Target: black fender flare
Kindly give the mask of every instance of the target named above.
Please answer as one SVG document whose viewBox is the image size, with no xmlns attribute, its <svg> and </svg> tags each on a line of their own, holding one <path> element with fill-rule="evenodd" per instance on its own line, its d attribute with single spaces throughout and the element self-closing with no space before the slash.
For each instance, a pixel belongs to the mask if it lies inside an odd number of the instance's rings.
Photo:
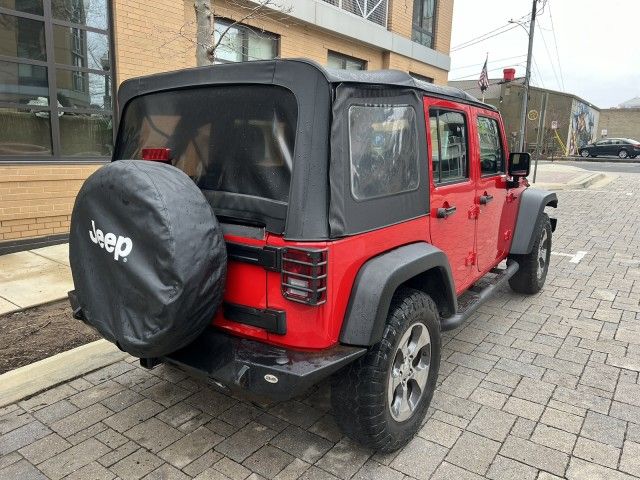
<svg viewBox="0 0 640 480">
<path fill-rule="evenodd" d="M 546 206 L 557 208 L 558 201 L 556 193 L 532 188 L 527 188 L 521 193 L 518 215 L 510 251 L 510 254 L 521 255 L 529 254 L 532 250 L 535 239 L 533 237 L 533 232 L 538 219 L 542 214 Z M 552 229 L 555 230 L 556 224 L 556 220 L 552 218 Z"/>
<path fill-rule="evenodd" d="M 340 335 L 340 342 L 344 344 L 363 346 L 373 345 L 382 339 L 387 316 L 393 295 L 398 287 L 409 280 L 432 269 L 436 269 L 444 283 L 444 297 L 448 309 L 454 313 L 457 309 L 457 299 L 450 266 L 448 259 L 443 251 L 432 245 L 421 242 L 403 246 L 379 255 L 367 261 L 360 269 L 354 282 Z"/>
</svg>

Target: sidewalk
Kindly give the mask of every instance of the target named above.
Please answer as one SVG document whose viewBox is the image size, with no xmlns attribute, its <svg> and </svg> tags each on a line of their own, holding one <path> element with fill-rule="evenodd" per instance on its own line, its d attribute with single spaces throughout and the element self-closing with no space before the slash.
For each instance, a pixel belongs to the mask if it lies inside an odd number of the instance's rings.
<svg viewBox="0 0 640 480">
<path fill-rule="evenodd" d="M 558 190 L 581 189 L 588 188 L 596 184 L 599 186 L 606 183 L 612 178 L 601 172 L 588 171 L 580 168 L 559 163 L 539 163 L 537 168 L 536 177 L 536 182 L 533 183 L 534 170 L 535 166 L 532 162 L 531 168 L 531 172 L 528 178 L 531 185 L 536 188 L 552 190 Z"/>
<path fill-rule="evenodd" d="M 0 256 L 0 314 L 7 313 L 65 298 L 68 291 L 73 289 L 73 285 L 68 256 L 68 244 L 62 244 L 33 250 L 14 253 Z"/>
</svg>

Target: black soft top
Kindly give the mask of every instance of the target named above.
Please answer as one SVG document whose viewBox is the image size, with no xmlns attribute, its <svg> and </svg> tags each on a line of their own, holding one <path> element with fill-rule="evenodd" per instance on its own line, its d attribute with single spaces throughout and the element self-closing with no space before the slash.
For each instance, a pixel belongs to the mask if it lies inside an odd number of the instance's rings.
<svg viewBox="0 0 640 480">
<path fill-rule="evenodd" d="M 494 106 L 479 101 L 465 91 L 454 87 L 438 85 L 416 79 L 404 71 L 390 69 L 368 71 L 346 70 L 327 68 L 314 61 L 306 59 L 275 59 L 197 67 L 133 78 L 125 81 L 121 84 L 119 92 L 119 105 L 121 110 L 132 97 L 161 90 L 209 84 L 218 84 L 230 80 L 239 81 L 238 77 L 232 73 L 241 72 L 245 83 L 271 83 L 279 74 L 297 73 L 298 68 L 288 69 L 295 64 L 304 64 L 315 69 L 331 84 L 347 83 L 409 88 L 419 90 L 429 95 L 473 105 L 483 108 L 498 111 Z"/>
<path fill-rule="evenodd" d="M 417 89 L 429 95 L 439 97 L 445 98 L 497 111 L 497 109 L 491 105 L 480 102 L 475 98 L 463 90 L 454 87 L 437 85 L 432 83 L 419 80 L 413 77 L 406 72 L 392 69 L 384 70 L 365 71 L 335 69 L 322 67 L 314 62 L 311 62 L 324 73 L 328 81 L 335 84 L 343 83 L 368 84 L 395 86 Z"/>
<path fill-rule="evenodd" d="M 286 88 L 294 94 L 298 104 L 298 119 L 288 202 L 275 202 L 263 198 L 225 192 L 205 191 L 217 215 L 250 219 L 266 224 L 267 231 L 280 234 L 291 240 L 320 240 L 336 238 L 372 230 L 428 214 L 428 198 L 429 192 L 427 162 L 420 162 L 419 187 L 411 192 L 356 202 L 350 191 L 350 173 L 348 109 L 352 104 L 377 102 L 381 99 L 390 104 L 410 105 L 417 113 L 423 109 L 422 97 L 426 95 L 494 110 L 491 106 L 479 102 L 462 90 L 432 84 L 415 79 L 408 74 L 397 70 L 357 71 L 327 69 L 312 61 L 301 59 L 276 59 L 199 67 L 135 78 L 123 82 L 118 93 L 120 116 L 126 123 L 126 108 L 133 98 L 157 92 L 215 85 L 272 85 Z M 123 158 L 119 147 L 123 132 L 120 128 L 113 159 Z M 421 136 L 419 158 L 427 158 L 426 138 Z M 424 115 L 417 115 L 418 132 L 426 132 Z"/>
</svg>

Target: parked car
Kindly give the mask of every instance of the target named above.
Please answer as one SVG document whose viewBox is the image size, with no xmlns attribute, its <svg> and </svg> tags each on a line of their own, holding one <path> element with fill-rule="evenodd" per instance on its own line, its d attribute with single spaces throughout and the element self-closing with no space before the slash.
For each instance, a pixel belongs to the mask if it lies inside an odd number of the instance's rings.
<svg viewBox="0 0 640 480">
<path fill-rule="evenodd" d="M 617 156 L 622 159 L 629 158 L 636 158 L 636 156 L 640 154 L 640 142 L 632 139 L 620 138 L 607 138 L 583 147 L 579 151 L 580 155 L 585 158 L 589 157 L 606 156 Z"/>
<path fill-rule="evenodd" d="M 458 327 L 507 281 L 515 292 L 535 294 L 545 285 L 556 221 L 545 214 L 545 206 L 557 207 L 556 194 L 528 187 L 529 154 L 508 152 L 502 119 L 497 110 L 456 89 L 428 84 L 399 71 L 359 72 L 328 70 L 306 60 L 271 60 L 197 68 L 125 81 L 119 90 L 120 121 L 113 161 L 85 180 L 74 205 L 70 234 L 70 261 L 76 290 L 69 294 L 74 314 L 150 369 L 163 362 L 209 378 L 220 389 L 280 399 L 291 398 L 331 376 L 331 401 L 338 425 L 351 437 L 379 451 L 392 451 L 405 445 L 420 428 L 435 389 L 440 361 L 442 331 Z"/>
</svg>

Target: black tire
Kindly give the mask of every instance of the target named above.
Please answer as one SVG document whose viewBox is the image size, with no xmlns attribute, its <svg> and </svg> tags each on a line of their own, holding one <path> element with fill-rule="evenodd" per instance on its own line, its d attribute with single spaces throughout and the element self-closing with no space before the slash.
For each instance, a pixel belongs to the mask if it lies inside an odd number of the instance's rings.
<svg viewBox="0 0 640 480">
<path fill-rule="evenodd" d="M 552 232 L 550 220 L 546 213 L 541 214 L 533 231 L 533 235 L 535 239 L 531 253 L 524 255 L 513 255 L 509 257 L 512 260 L 517 261 L 519 265 L 519 269 L 516 273 L 509 281 L 510 286 L 516 293 L 531 294 L 538 293 L 542 288 L 545 282 L 548 271 L 552 242 Z M 540 260 L 544 256 L 544 261 L 542 265 Z"/>
<path fill-rule="evenodd" d="M 441 345 L 439 316 L 437 306 L 430 296 L 421 291 L 408 288 L 399 288 L 392 299 L 382 340 L 368 351 L 363 357 L 339 372 L 332 378 L 331 401 L 336 421 L 346 435 L 370 448 L 383 452 L 392 452 L 404 446 L 415 434 L 421 426 L 435 389 L 439 369 Z M 420 349 L 421 355 L 409 356 L 408 363 L 397 364 L 401 340 L 410 331 L 407 347 L 416 332 L 422 338 L 421 326 L 425 326 L 430 338 L 430 352 L 426 352 L 426 346 Z M 408 418 L 402 421 L 396 420 L 390 406 L 389 397 L 396 388 L 407 388 L 409 399 L 415 392 L 416 398 Z M 410 364 L 410 372 L 418 371 L 423 359 L 428 356 L 430 360 L 424 389 L 412 387 L 417 381 L 410 378 L 405 385 L 404 381 L 393 390 L 388 383 L 402 376 L 404 367 Z"/>
<path fill-rule="evenodd" d="M 582 149 L 584 150 L 580 151 L 580 155 L 584 158 L 588 158 L 590 155 L 590 154 L 588 149 Z"/>
<path fill-rule="evenodd" d="M 629 157 L 630 159 L 634 159 L 638 156 L 636 155 L 630 155 Z"/>
<path fill-rule="evenodd" d="M 626 159 L 629 155 L 628 156 L 628 151 L 625 149 L 621 149 L 618 153 L 618 157 L 621 159 Z"/>
</svg>

